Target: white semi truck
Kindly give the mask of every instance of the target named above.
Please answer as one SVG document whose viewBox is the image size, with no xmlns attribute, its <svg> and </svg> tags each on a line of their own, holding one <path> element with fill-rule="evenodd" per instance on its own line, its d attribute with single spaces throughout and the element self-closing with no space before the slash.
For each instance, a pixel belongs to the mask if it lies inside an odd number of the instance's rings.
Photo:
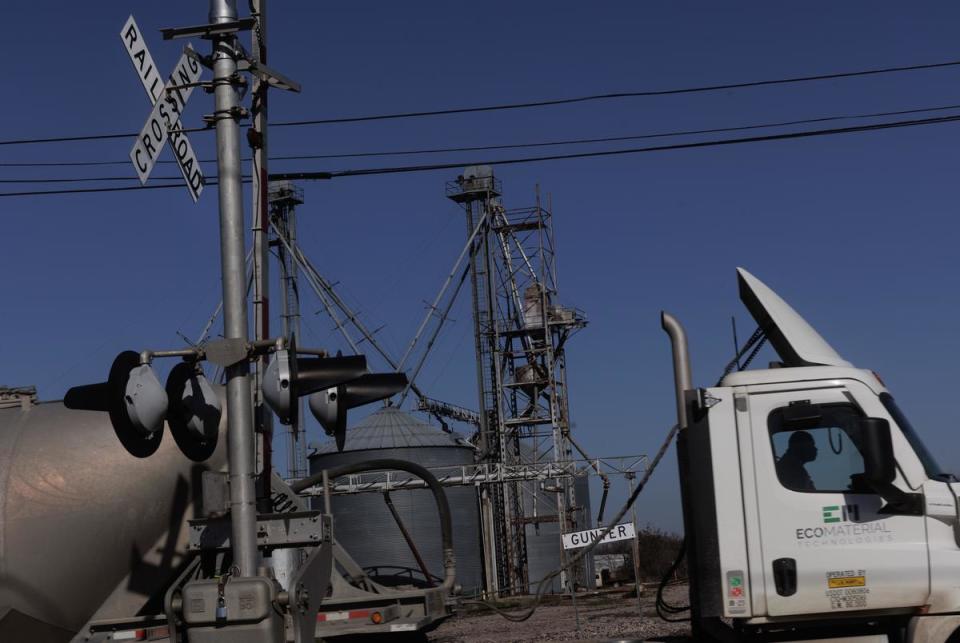
<svg viewBox="0 0 960 643">
<path fill-rule="evenodd" d="M 684 328 L 665 312 L 661 322 L 672 339 L 679 427 L 677 446 L 687 548 L 693 633 L 696 641 L 807 641 L 950 643 L 960 642 L 960 526 L 957 479 L 940 467 L 879 377 L 844 360 L 800 315 L 757 278 L 742 269 L 738 271 L 741 298 L 781 360 L 766 369 L 743 370 L 725 375 L 716 387 L 696 388 L 692 385 Z"/>
</svg>

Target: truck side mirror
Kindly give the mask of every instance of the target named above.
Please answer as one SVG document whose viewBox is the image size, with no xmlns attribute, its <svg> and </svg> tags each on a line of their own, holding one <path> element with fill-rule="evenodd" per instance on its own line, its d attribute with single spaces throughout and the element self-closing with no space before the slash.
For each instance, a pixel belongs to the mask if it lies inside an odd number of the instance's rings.
<svg viewBox="0 0 960 643">
<path fill-rule="evenodd" d="M 859 424 L 861 441 L 860 448 L 864 463 L 864 479 L 875 490 L 881 493 L 892 484 L 896 476 L 896 468 L 889 423 L 886 419 L 869 417 L 860 419 Z"/>
<path fill-rule="evenodd" d="M 880 514 L 923 515 L 923 498 L 921 494 L 904 492 L 893 484 L 896 477 L 896 463 L 893 450 L 890 425 L 886 419 L 878 418 L 863 418 L 859 420 L 860 436 L 860 448 L 864 463 L 863 481 L 886 501 L 886 505 L 880 509 Z"/>
</svg>

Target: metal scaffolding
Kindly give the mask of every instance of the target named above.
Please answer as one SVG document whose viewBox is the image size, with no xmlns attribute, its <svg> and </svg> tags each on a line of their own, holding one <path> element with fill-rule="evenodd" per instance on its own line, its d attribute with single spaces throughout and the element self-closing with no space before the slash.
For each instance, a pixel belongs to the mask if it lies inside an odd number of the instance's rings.
<svg viewBox="0 0 960 643">
<path fill-rule="evenodd" d="M 467 220 L 467 241 L 401 359 L 394 359 L 307 259 L 296 242 L 296 206 L 303 203 L 302 193 L 290 183 L 270 185 L 272 245 L 280 261 L 283 331 L 286 336 L 299 332 L 299 270 L 355 353 L 358 345 L 346 327 L 351 324 L 393 369 L 411 365 L 409 392 L 417 397 L 417 408 L 435 416 L 446 430 L 446 418 L 476 426 L 477 469 L 458 471 L 447 484 L 476 484 L 480 495 L 486 590 L 489 595 L 529 592 L 538 578 L 528 559 L 528 540 L 543 542 L 542 528 L 562 534 L 589 528 L 588 499 L 574 482 L 595 472 L 604 480 L 603 512 L 609 480 L 599 461 L 588 457 L 571 437 L 566 380 L 565 347 L 569 338 L 587 323 L 581 311 L 559 305 L 555 250 L 551 212 L 537 199 L 533 207 L 507 211 L 501 202 L 501 186 L 489 167 L 473 167 L 447 186 L 447 196 L 462 206 Z M 480 408 L 475 411 L 426 397 L 414 383 L 461 289 L 470 281 Z M 293 426 L 289 435 L 289 477 L 305 475 L 304 428 Z M 583 563 L 560 576 L 563 587 L 589 586 L 587 566 Z M 356 492 L 380 487 L 361 484 Z M 574 460 L 574 448 L 586 459 Z M 400 396 L 398 407 L 406 398 L 407 390 Z M 563 551 L 558 551 L 558 563 L 563 561 Z"/>
<path fill-rule="evenodd" d="M 621 475 L 630 480 L 639 472 L 644 473 L 649 465 L 647 455 L 630 455 L 586 460 L 582 459 L 556 463 L 550 462 L 508 465 L 500 463 L 480 463 L 469 465 L 450 465 L 428 468 L 443 486 L 462 486 L 497 485 L 516 481 L 545 482 L 562 478 L 572 479 L 598 475 L 614 476 Z M 426 481 L 405 472 L 383 471 L 347 475 L 330 485 L 330 493 L 338 495 L 428 488 Z M 322 485 L 303 490 L 302 495 L 315 496 L 323 495 Z"/>
<path fill-rule="evenodd" d="M 474 241 L 471 263 L 472 299 L 480 401 L 478 441 L 481 462 L 524 468 L 555 464 L 561 466 L 573 460 L 566 381 L 565 348 L 568 338 L 587 324 L 582 311 L 557 305 L 558 288 L 551 212 L 541 204 L 539 194 L 533 207 L 507 211 L 501 203 L 501 185 L 487 165 L 467 168 L 462 176 L 446 184 L 447 196 L 465 209 L 468 231 L 484 218 L 488 223 Z M 536 480 L 509 479 L 485 489 L 482 498 L 485 552 L 497 565 L 488 578 L 487 591 L 497 593 L 501 587 L 520 593 L 529 591 L 530 582 L 526 546 L 528 531 L 547 521 L 559 523 L 561 534 L 586 528 L 587 514 L 578 511 L 588 500 L 577 498 L 570 476 L 560 476 L 547 486 Z M 581 564 L 560 580 L 563 585 L 587 585 L 585 568 Z"/>
<path fill-rule="evenodd" d="M 300 336 L 300 293 L 299 289 L 297 259 L 287 250 L 288 246 L 275 240 L 271 245 L 275 246 L 280 268 L 280 280 L 282 333 L 287 339 Z M 270 209 L 270 222 L 279 237 L 284 239 L 291 245 L 296 246 L 296 206 L 303 204 L 303 193 L 300 188 L 289 182 L 275 182 L 270 184 L 268 196 Z M 304 422 L 304 402 L 299 398 L 296 403 L 300 405 L 300 411 L 295 416 L 295 421 L 288 427 L 287 476 L 295 480 L 309 475 L 306 451 L 306 436 Z"/>
</svg>

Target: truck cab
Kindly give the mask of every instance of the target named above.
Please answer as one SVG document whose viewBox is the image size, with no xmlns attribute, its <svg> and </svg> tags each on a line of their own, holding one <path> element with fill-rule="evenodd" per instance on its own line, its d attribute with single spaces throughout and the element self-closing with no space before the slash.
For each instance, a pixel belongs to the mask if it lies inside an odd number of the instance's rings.
<svg viewBox="0 0 960 643">
<path fill-rule="evenodd" d="M 757 278 L 741 268 L 738 272 L 741 298 L 781 361 L 768 368 L 727 373 L 716 387 L 696 389 L 691 384 L 682 327 L 666 314 L 663 322 L 674 341 L 679 423 L 678 448 L 694 633 L 696 640 L 803 640 L 944 642 L 960 640 L 960 528 L 956 479 L 941 468 L 878 375 L 848 363 L 792 308 Z"/>
</svg>

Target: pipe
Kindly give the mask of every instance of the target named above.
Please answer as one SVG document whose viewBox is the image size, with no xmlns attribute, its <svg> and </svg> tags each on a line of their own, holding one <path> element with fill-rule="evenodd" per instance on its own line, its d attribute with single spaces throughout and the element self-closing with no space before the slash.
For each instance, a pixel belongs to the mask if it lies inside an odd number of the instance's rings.
<svg viewBox="0 0 960 643">
<path fill-rule="evenodd" d="M 408 347 L 400 360 L 396 370 L 401 371 L 406 361 L 418 342 L 424 330 L 440 303 L 440 302 L 457 273 L 460 265 L 464 258 L 472 249 L 474 240 L 483 228 L 487 219 L 485 214 L 478 223 L 472 232 L 439 291 L 432 303 L 429 307 L 427 313 L 422 321 Z M 441 316 L 441 323 L 443 319 Z"/>
<path fill-rule="evenodd" d="M 401 406 L 407 397 L 412 387 L 433 347 L 438 336 L 441 331 L 453 305 L 456 301 L 463 285 L 469 275 L 469 264 L 463 270 L 460 280 L 457 284 L 440 317 L 438 323 L 434 329 L 418 362 L 410 376 L 407 386 L 403 391 L 397 406 Z M 402 360 L 401 365 L 396 368 L 399 373 L 402 365 Z"/>
<path fill-rule="evenodd" d="M 602 470 L 598 461 L 593 461 L 581 446 L 573 438 L 568 431 L 566 438 L 594 469 L 602 481 L 602 493 L 599 511 L 598 512 L 597 522 L 598 526 L 603 522 L 603 517 L 606 503 L 611 483 L 609 478 Z"/>
<path fill-rule="evenodd" d="M 298 493 L 327 479 L 332 480 L 344 476 L 368 471 L 387 470 L 398 470 L 405 471 L 421 478 L 429 487 L 434 496 L 440 519 L 443 554 L 444 579 L 439 588 L 450 591 L 455 583 L 455 557 L 453 547 L 451 512 L 445 493 L 437 478 L 426 468 L 416 463 L 395 459 L 372 459 L 344 465 L 325 470 L 290 484 L 291 491 Z"/>
<path fill-rule="evenodd" d="M 670 337 L 671 341 L 674 371 L 674 381 L 676 396 L 678 426 L 682 430 L 687 428 L 687 409 L 685 399 L 685 392 L 693 389 L 687 339 L 685 331 L 680 322 L 667 312 L 661 311 L 661 325 Z"/>
<path fill-rule="evenodd" d="M 395 507 L 390 496 L 390 492 L 385 490 L 383 493 L 384 500 L 391 514 L 394 519 L 424 576 L 428 586 L 433 587 L 434 585 L 431 575 L 417 547 Z"/>
<path fill-rule="evenodd" d="M 597 520 L 597 525 L 600 526 L 603 522 L 603 517 L 610 487 L 610 482 L 608 477 L 604 476 L 602 480 L 603 483 L 601 500 Z"/>
<path fill-rule="evenodd" d="M 252 280 L 253 286 L 252 308 L 254 340 L 265 340 L 270 337 L 269 220 L 269 170 L 267 108 L 269 83 L 258 74 L 254 74 L 251 89 L 251 102 L 252 130 L 248 130 L 248 140 L 252 157 L 252 174 L 259 174 L 251 183 Z M 253 385 L 255 430 L 260 436 L 258 454 L 262 465 L 256 485 L 260 510 L 269 513 L 274 452 L 273 444 L 274 432 L 273 416 L 263 399 L 263 378 L 268 362 L 267 356 L 257 356 Z M 267 0 L 248 0 L 250 15 L 257 21 L 250 33 L 250 55 L 253 63 L 267 64 L 266 34 L 267 30 Z"/>
</svg>

